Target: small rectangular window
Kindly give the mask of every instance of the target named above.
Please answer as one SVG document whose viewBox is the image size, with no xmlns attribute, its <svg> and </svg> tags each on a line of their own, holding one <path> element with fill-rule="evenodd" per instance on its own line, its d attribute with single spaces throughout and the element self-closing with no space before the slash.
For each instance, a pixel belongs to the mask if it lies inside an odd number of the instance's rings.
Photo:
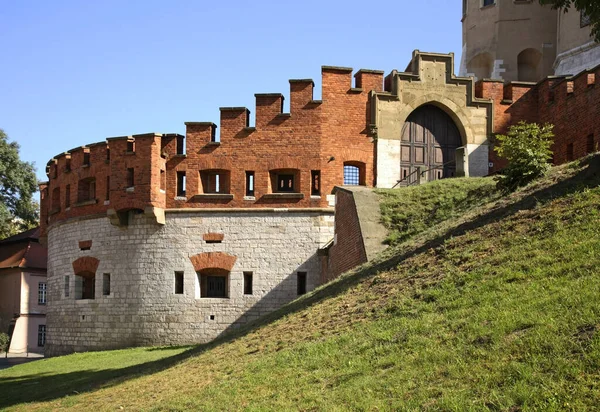
<svg viewBox="0 0 600 412">
<path fill-rule="evenodd" d="M 83 165 L 85 166 L 89 166 L 90 164 L 90 153 L 88 152 L 84 152 L 84 156 Z"/>
<path fill-rule="evenodd" d="M 246 196 L 253 197 L 255 193 L 254 184 L 254 171 L 246 171 Z"/>
<path fill-rule="evenodd" d="M 160 170 L 160 190 L 166 191 L 166 175 L 165 170 Z"/>
<path fill-rule="evenodd" d="M 184 137 L 182 136 L 178 136 L 176 139 L 176 153 L 179 155 L 185 154 L 185 150 Z"/>
<path fill-rule="evenodd" d="M 67 184 L 65 190 L 65 206 L 66 208 L 70 207 L 70 184 Z"/>
<path fill-rule="evenodd" d="M 47 301 L 47 286 L 46 282 L 39 282 L 38 285 L 38 304 L 43 305 L 45 305 Z"/>
<path fill-rule="evenodd" d="M 252 295 L 253 293 L 253 272 L 243 272 L 244 282 L 244 295 Z"/>
<path fill-rule="evenodd" d="M 586 153 L 589 154 L 595 152 L 594 135 L 592 134 L 587 137 L 586 146 Z"/>
<path fill-rule="evenodd" d="M 127 187 L 134 187 L 134 168 L 127 168 Z"/>
<path fill-rule="evenodd" d="M 318 170 L 312 170 L 311 173 L 311 195 L 314 196 L 320 196 L 320 171 Z"/>
<path fill-rule="evenodd" d="M 307 291 L 307 272 L 297 272 L 297 293 L 298 295 L 302 295 L 306 293 Z"/>
<path fill-rule="evenodd" d="M 280 192 L 294 192 L 294 175 L 290 174 L 280 174 L 278 175 L 277 176 L 277 191 Z"/>
<path fill-rule="evenodd" d="M 107 148 L 106 151 L 106 162 L 110 162 L 110 148 Z"/>
<path fill-rule="evenodd" d="M 68 275 L 65 275 L 64 278 L 64 295 L 65 297 L 69 297 L 70 295 L 70 279 Z"/>
<path fill-rule="evenodd" d="M 43 347 L 45 346 L 46 336 L 46 325 L 39 325 L 38 328 L 38 347 Z"/>
<path fill-rule="evenodd" d="M 106 185 L 105 200 L 108 201 L 110 200 L 110 176 L 107 176 L 106 179 Z"/>
<path fill-rule="evenodd" d="M 186 195 L 186 172 L 184 171 L 178 171 L 177 174 L 177 196 L 180 197 L 185 197 Z"/>
<path fill-rule="evenodd" d="M 580 28 L 586 27 L 587 26 L 591 24 L 591 20 L 590 16 L 585 13 L 586 12 L 581 11 L 580 14 Z"/>
<path fill-rule="evenodd" d="M 104 273 L 103 276 L 103 296 L 107 296 L 110 295 L 111 291 L 111 275 L 108 273 Z"/>
<path fill-rule="evenodd" d="M 175 279 L 174 292 L 176 294 L 183 294 L 184 292 L 184 272 L 180 271 L 176 271 L 175 274 L 174 281 Z"/>
<path fill-rule="evenodd" d="M 567 161 L 571 161 L 574 160 L 574 150 L 573 143 L 570 143 L 567 145 L 566 152 Z"/>
<path fill-rule="evenodd" d="M 482 7 L 490 6 L 495 4 L 495 0 L 482 0 Z"/>
<path fill-rule="evenodd" d="M 135 141 L 133 140 L 128 140 L 127 143 L 127 152 L 131 153 L 135 152 Z"/>
<path fill-rule="evenodd" d="M 72 159 L 68 158 L 66 160 L 65 170 L 66 172 L 70 172 L 71 170 L 71 160 Z"/>
</svg>

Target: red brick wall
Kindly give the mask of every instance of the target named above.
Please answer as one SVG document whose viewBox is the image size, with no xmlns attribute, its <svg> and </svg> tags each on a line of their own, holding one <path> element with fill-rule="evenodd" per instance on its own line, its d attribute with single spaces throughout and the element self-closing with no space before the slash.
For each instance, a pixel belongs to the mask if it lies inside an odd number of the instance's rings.
<svg viewBox="0 0 600 412">
<path fill-rule="evenodd" d="M 328 270 L 326 281 L 333 279 L 344 272 L 353 268 L 367 261 L 366 253 L 364 245 L 355 203 L 352 193 L 339 188 L 336 193 L 335 222 L 335 244 L 330 248 L 327 266 Z"/>
</svg>

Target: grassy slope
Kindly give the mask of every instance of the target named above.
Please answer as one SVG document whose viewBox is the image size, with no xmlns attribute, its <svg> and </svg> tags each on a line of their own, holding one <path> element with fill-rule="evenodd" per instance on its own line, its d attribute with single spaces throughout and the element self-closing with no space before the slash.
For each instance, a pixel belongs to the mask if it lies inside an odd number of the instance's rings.
<svg viewBox="0 0 600 412">
<path fill-rule="evenodd" d="M 121 359 L 142 364 L 123 369 L 120 378 L 109 382 L 95 370 L 105 365 L 107 353 L 79 355 L 50 359 L 0 371 L 0 405 L 20 408 L 137 409 L 333 409 L 500 409 L 594 409 L 600 402 L 600 286 L 598 269 L 600 265 L 600 156 L 586 164 L 556 168 L 549 177 L 508 198 L 446 222 L 388 250 L 381 260 L 356 270 L 297 301 L 235 337 L 178 354 L 156 351 L 166 357 L 153 363 L 141 358 L 148 349 L 112 352 L 110 356 L 114 365 Z M 33 389 L 38 383 L 70 382 L 69 389 L 56 390 L 49 401 L 22 405 L 23 399 L 38 401 Z M 86 355 L 86 365 L 67 372 L 73 359 Z M 92 377 L 78 385 L 71 380 L 83 371 Z M 75 395 L 95 384 L 107 386 Z"/>
</svg>

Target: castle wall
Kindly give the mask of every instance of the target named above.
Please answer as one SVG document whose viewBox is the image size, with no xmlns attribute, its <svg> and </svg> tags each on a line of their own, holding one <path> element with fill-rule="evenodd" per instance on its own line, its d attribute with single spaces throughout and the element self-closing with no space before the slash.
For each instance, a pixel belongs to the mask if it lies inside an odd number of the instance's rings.
<svg viewBox="0 0 600 412">
<path fill-rule="evenodd" d="M 157 225 L 153 219 L 143 214 L 135 214 L 127 228 L 114 227 L 106 218 L 87 218 L 75 220 L 53 226 L 49 232 L 48 285 L 48 328 L 46 354 L 51 356 L 76 351 L 94 350 L 143 345 L 178 344 L 206 342 L 229 330 L 278 308 L 297 297 L 297 271 L 307 271 L 307 291 L 318 286 L 320 274 L 320 260 L 316 253 L 333 235 L 333 212 L 323 210 L 287 212 L 264 209 L 259 211 L 203 212 L 184 210 L 167 212 L 165 225 Z M 200 298 L 199 282 L 192 259 L 199 254 L 210 256 L 230 256 L 234 263 L 229 276 L 229 298 Z M 77 300 L 73 262 L 82 257 L 92 257 L 99 260 L 95 275 L 95 299 Z M 243 295 L 244 271 L 253 272 L 253 295 Z M 174 294 L 175 271 L 184 271 L 184 294 Z M 103 273 L 110 273 L 110 295 L 103 296 Z M 216 239 L 206 234 L 222 234 L 222 243 L 208 243 L 204 239 Z M 91 250 L 80 250 L 79 241 L 91 241 Z M 69 297 L 65 296 L 65 276 L 69 276 Z"/>
</svg>

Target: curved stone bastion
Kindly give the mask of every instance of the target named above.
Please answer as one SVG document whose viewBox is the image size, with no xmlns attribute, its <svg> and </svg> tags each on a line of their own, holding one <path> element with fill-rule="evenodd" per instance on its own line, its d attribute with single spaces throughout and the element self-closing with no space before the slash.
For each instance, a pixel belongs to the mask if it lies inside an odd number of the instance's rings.
<svg viewBox="0 0 600 412">
<path fill-rule="evenodd" d="M 333 235 L 333 213 L 327 210 L 290 210 L 263 209 L 255 211 L 205 211 L 173 210 L 166 213 L 164 225 L 157 224 L 154 218 L 140 213 L 132 213 L 127 227 L 113 226 L 106 217 L 87 217 L 70 220 L 53 226 L 48 234 L 48 289 L 52 297 L 48 306 L 48 330 L 46 354 L 50 356 L 72 352 L 144 345 L 184 344 L 209 341 L 226 331 L 276 309 L 319 284 L 321 276 L 321 262 L 317 252 Z"/>
</svg>

